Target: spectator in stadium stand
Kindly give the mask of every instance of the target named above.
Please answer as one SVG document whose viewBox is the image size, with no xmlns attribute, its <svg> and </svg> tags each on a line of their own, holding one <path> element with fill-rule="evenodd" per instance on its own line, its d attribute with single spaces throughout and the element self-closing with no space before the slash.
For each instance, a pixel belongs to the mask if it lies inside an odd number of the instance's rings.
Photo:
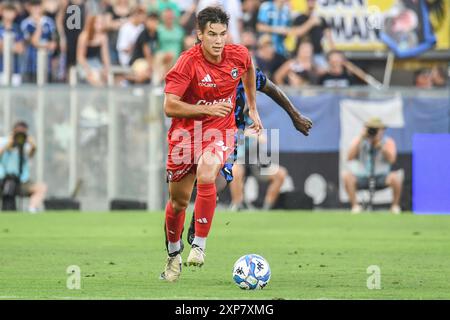
<svg viewBox="0 0 450 320">
<path fill-rule="evenodd" d="M 164 11 L 168 9 L 172 10 L 177 20 L 177 22 L 181 15 L 181 8 L 179 5 L 178 1 L 168 0 L 151 0 L 147 6 L 147 12 L 157 12 L 160 17 Z"/>
<path fill-rule="evenodd" d="M 57 17 L 57 25 L 60 32 L 60 43 L 61 53 L 65 58 L 65 72 L 67 76 L 69 69 L 77 64 L 77 46 L 79 37 L 84 28 L 86 17 L 87 12 L 86 7 L 86 0 L 64 0 L 60 7 L 60 11 Z M 79 20 L 80 24 L 80 28 L 74 28 L 68 23 L 72 16 L 74 12 L 66 10 L 71 6 L 78 6 L 80 14 Z"/>
<path fill-rule="evenodd" d="M 159 17 L 156 12 L 152 12 L 146 17 L 145 28 L 138 37 L 130 61 L 130 65 L 132 69 L 132 74 L 126 78 L 127 80 L 133 83 L 145 83 L 149 81 L 151 77 L 152 69 L 153 54 L 157 51 L 158 39 L 157 30 L 159 21 Z"/>
<path fill-rule="evenodd" d="M 184 29 L 179 25 L 173 10 L 167 9 L 162 12 L 162 23 L 159 24 L 157 34 L 158 32 L 158 50 L 155 56 L 154 65 L 154 71 L 152 77 L 152 82 L 155 84 L 159 84 L 164 78 L 166 74 L 173 65 L 183 49 L 184 41 Z"/>
<path fill-rule="evenodd" d="M 258 0 L 244 0 L 242 4 L 243 14 L 243 29 L 248 30 L 256 34 L 257 30 L 258 12 L 260 5 L 260 1 Z"/>
<path fill-rule="evenodd" d="M 94 86 L 102 86 L 106 84 L 110 65 L 108 38 L 104 28 L 105 22 L 104 16 L 99 15 L 97 16 L 89 16 L 86 21 L 85 28 L 78 38 L 77 57 L 78 69 L 81 79 L 85 80 L 90 84 Z"/>
<path fill-rule="evenodd" d="M 278 55 L 286 56 L 287 54 L 284 44 L 285 37 L 290 32 L 291 14 L 290 8 L 287 0 L 275 0 L 271 1 L 267 1 L 261 4 L 258 14 L 257 31 L 261 34 L 271 34 L 273 44 Z"/>
<path fill-rule="evenodd" d="M 182 15 L 186 12 L 192 10 L 193 7 L 196 7 L 198 0 L 173 0 L 173 1 L 178 7 L 180 11 L 180 15 Z M 195 13 L 195 10 L 194 11 Z"/>
<path fill-rule="evenodd" d="M 228 32 L 227 37 L 228 35 L 227 43 L 240 43 L 240 35 L 243 31 L 242 22 L 243 14 L 241 0 L 199 0 L 197 7 L 197 13 L 206 8 L 207 7 L 211 7 L 218 6 L 222 7 L 229 16 Z"/>
<path fill-rule="evenodd" d="M 12 84 L 16 86 L 21 84 L 22 79 L 21 77 L 20 60 L 19 56 L 24 53 L 25 49 L 24 41 L 22 33 L 18 24 L 14 22 L 17 15 L 17 11 L 16 7 L 12 4 L 4 4 L 2 10 L 2 21 L 0 24 L 0 81 L 3 81 L 3 56 L 4 38 L 5 32 L 9 31 L 13 33 L 14 42 L 13 49 L 14 56 L 13 60 L 13 67 Z"/>
<path fill-rule="evenodd" d="M 60 59 L 66 57 L 61 54 L 61 49 L 60 44 L 61 34 L 65 31 L 61 28 L 59 28 L 57 21 L 58 15 L 60 11 L 61 4 L 60 0 L 42 0 L 42 5 L 43 11 L 45 16 L 51 18 L 55 27 L 55 31 L 56 47 L 52 55 L 51 63 L 52 75 L 52 79 L 56 82 L 60 82 L 65 80 L 65 61 Z"/>
<path fill-rule="evenodd" d="M 192 48 L 197 42 L 197 36 L 195 35 L 192 34 L 185 36 L 183 43 L 183 51 Z"/>
<path fill-rule="evenodd" d="M 429 89 L 433 87 L 433 83 L 430 69 L 426 68 L 424 68 L 417 70 L 414 74 L 414 84 L 416 88 Z"/>
<path fill-rule="evenodd" d="M 21 24 L 21 30 L 24 36 L 26 47 L 24 62 L 24 73 L 23 78 L 24 82 L 36 82 L 37 76 L 37 57 L 38 49 L 42 48 L 47 50 L 48 54 L 48 80 L 51 81 L 51 58 L 57 46 L 56 37 L 56 26 L 52 19 L 43 15 L 43 9 L 39 0 L 33 0 L 28 4 L 29 15 Z"/>
<path fill-rule="evenodd" d="M 431 77 L 433 86 L 439 88 L 445 87 L 447 84 L 447 83 L 448 78 L 446 74 L 445 68 L 440 66 L 434 66 L 431 71 Z"/>
<path fill-rule="evenodd" d="M 313 59 L 313 45 L 309 42 L 306 41 L 301 43 L 297 50 L 297 55 L 293 58 L 285 62 L 274 74 L 274 82 L 279 85 L 287 85 L 295 87 L 299 87 L 299 86 L 315 84 L 317 75 Z"/>
<path fill-rule="evenodd" d="M 110 56 L 111 58 L 111 62 L 114 66 L 119 64 L 119 55 L 117 49 L 117 44 L 118 34 L 120 29 L 124 24 L 128 22 L 132 9 L 136 6 L 135 1 L 129 0 L 111 0 L 111 4 L 106 10 L 106 28 L 108 32 Z"/>
<path fill-rule="evenodd" d="M 393 201 L 391 205 L 391 213 L 398 214 L 401 212 L 400 201 L 402 186 L 402 181 L 397 171 L 391 171 L 391 166 L 396 162 L 397 156 L 397 148 L 395 142 L 391 137 L 385 136 L 385 126 L 379 118 L 371 118 L 366 122 L 363 130 L 360 135 L 354 138 L 349 149 L 347 159 L 349 161 L 355 161 L 349 170 L 343 172 L 343 179 L 346 191 L 349 197 L 352 209 L 352 213 L 360 213 L 362 209 L 357 201 L 356 190 L 369 188 L 369 179 L 372 169 L 373 169 L 376 189 L 381 189 L 390 187 L 393 191 Z M 373 168 L 371 157 L 372 149 L 374 153 Z"/>
<path fill-rule="evenodd" d="M 132 54 L 138 37 L 144 29 L 144 23 L 146 19 L 146 10 L 138 6 L 133 9 L 133 10 L 130 16 L 129 21 L 124 24 L 120 27 L 118 36 L 117 41 L 117 49 L 119 56 L 119 61 L 122 66 L 129 66 Z"/>
<path fill-rule="evenodd" d="M 284 56 L 276 52 L 275 48 L 272 41 L 272 36 L 266 34 L 261 36 L 258 40 L 258 45 L 255 59 L 256 61 L 256 65 L 270 78 L 268 79 L 273 79 L 274 73 L 285 63 L 286 59 Z"/>
<path fill-rule="evenodd" d="M 316 0 L 307 0 L 307 11 L 305 14 L 301 14 L 293 20 L 292 28 L 292 34 L 297 38 L 297 45 L 296 50 L 302 41 L 308 40 L 313 44 L 314 52 L 314 62 L 320 70 L 326 69 L 327 65 L 323 47 L 323 38 L 325 37 L 329 50 L 334 49 L 334 43 L 333 41 L 330 27 L 324 18 L 317 16 L 316 11 Z"/>
<path fill-rule="evenodd" d="M 241 44 L 245 46 L 249 51 L 251 55 L 253 60 L 255 60 L 255 55 L 257 46 L 257 42 L 256 38 L 255 33 L 249 30 L 245 31 L 244 31 L 241 36 Z"/>
<path fill-rule="evenodd" d="M 99 14 L 103 14 L 102 15 L 106 14 L 106 11 L 110 8 L 111 4 L 111 0 L 85 0 L 86 2 L 91 1 L 95 1 L 97 5 L 98 12 L 95 13 Z"/>
<path fill-rule="evenodd" d="M 188 36 L 193 34 L 196 38 L 195 30 L 196 32 L 196 15 L 197 5 L 199 0 L 152 0 L 147 7 L 147 12 L 157 12 L 160 17 L 162 17 L 164 11 L 168 9 L 172 10 L 175 17 L 174 22 L 179 25 L 184 29 L 184 33 Z M 189 38 L 187 43 L 189 45 Z"/>
<path fill-rule="evenodd" d="M 353 85 L 354 81 L 353 77 L 348 74 L 344 66 L 345 57 L 343 52 L 337 50 L 333 50 L 328 52 L 327 56 L 328 70 L 319 79 L 319 84 L 325 87 L 342 88 L 348 87 Z"/>
<path fill-rule="evenodd" d="M 192 35 L 196 37 L 196 18 L 197 6 L 198 0 L 179 0 L 175 2 L 177 3 L 181 11 L 181 16 L 179 22 L 185 31 L 185 35 Z"/>
<path fill-rule="evenodd" d="M 56 24 L 56 17 L 59 11 L 59 8 L 61 4 L 59 1 L 60 0 L 42 0 L 42 6 L 45 17 L 46 16 L 52 19 L 55 24 Z"/>
<path fill-rule="evenodd" d="M 21 22 L 26 18 L 28 17 L 28 13 L 26 9 L 25 8 L 25 3 L 22 1 L 16 0 L 9 3 L 13 4 L 16 8 L 16 13 L 15 23 L 17 23 L 20 27 Z"/>
</svg>

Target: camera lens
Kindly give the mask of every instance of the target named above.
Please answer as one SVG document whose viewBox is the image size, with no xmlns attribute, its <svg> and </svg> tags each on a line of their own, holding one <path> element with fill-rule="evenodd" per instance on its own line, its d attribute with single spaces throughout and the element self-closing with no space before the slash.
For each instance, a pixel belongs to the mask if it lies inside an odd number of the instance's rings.
<svg viewBox="0 0 450 320">
<path fill-rule="evenodd" d="M 374 136 L 378 133 L 378 129 L 376 128 L 368 128 L 368 135 L 370 136 Z"/>
<path fill-rule="evenodd" d="M 19 132 L 14 135 L 14 145 L 17 146 L 23 146 L 25 143 L 27 139 L 27 135 L 26 134 L 22 132 Z"/>
</svg>

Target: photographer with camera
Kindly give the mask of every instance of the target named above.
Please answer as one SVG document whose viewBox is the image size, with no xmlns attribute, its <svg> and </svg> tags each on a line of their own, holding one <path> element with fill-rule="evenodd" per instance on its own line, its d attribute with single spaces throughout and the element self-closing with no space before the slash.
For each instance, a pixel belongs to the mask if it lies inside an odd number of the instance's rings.
<svg viewBox="0 0 450 320">
<path fill-rule="evenodd" d="M 362 209 L 358 203 L 356 197 L 356 191 L 360 189 L 368 189 L 371 193 L 370 206 L 374 190 L 377 190 L 392 187 L 394 196 L 391 206 L 391 212 L 397 214 L 401 213 L 401 209 L 399 205 L 402 187 L 402 182 L 397 172 L 391 172 L 391 165 L 395 163 L 397 156 L 396 144 L 393 139 L 384 135 L 385 131 L 385 126 L 379 118 L 371 118 L 365 125 L 363 132 L 352 141 L 349 151 L 347 161 L 356 160 L 357 167 L 343 173 L 343 181 L 351 203 L 352 209 L 352 213 L 359 213 Z"/>
<path fill-rule="evenodd" d="M 31 214 L 39 211 L 42 205 L 47 189 L 46 185 L 42 183 L 34 183 L 30 181 L 30 174 L 29 161 L 34 155 L 36 151 L 36 146 L 33 138 L 28 133 L 28 124 L 22 121 L 18 121 L 14 126 L 12 132 L 8 137 L 0 138 L 0 195 L 3 201 L 2 206 L 2 210 L 15 210 L 15 196 L 30 197 L 30 201 L 28 210 Z"/>
</svg>

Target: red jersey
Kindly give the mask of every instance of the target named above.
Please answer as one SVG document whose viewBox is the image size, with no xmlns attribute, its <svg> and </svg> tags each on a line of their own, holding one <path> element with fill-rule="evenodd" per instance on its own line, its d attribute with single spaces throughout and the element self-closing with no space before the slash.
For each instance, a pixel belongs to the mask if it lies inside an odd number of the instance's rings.
<svg viewBox="0 0 450 320">
<path fill-rule="evenodd" d="M 193 134 L 194 129 L 194 121 L 202 121 L 202 131 L 212 128 L 221 130 L 236 129 L 234 111 L 236 99 L 236 93 L 237 87 L 242 76 L 248 69 L 251 64 L 251 57 L 247 48 L 241 45 L 231 44 L 225 45 L 222 54 L 222 59 L 220 63 L 216 64 L 207 61 L 202 52 L 201 44 L 197 44 L 192 48 L 182 53 L 174 67 L 169 72 L 166 77 L 165 93 L 169 93 L 179 96 L 183 102 L 195 105 L 209 105 L 220 102 L 228 102 L 234 105 L 233 109 L 225 118 L 210 116 L 205 116 L 197 118 L 172 118 L 172 124 L 168 134 L 168 139 L 170 144 L 172 132 L 177 129 L 184 129 Z"/>
<path fill-rule="evenodd" d="M 239 45 L 225 45 L 220 63 L 215 64 L 205 60 L 200 43 L 181 55 L 173 68 L 167 73 L 165 92 L 181 97 L 181 101 L 191 104 L 194 109 L 198 105 L 210 105 L 220 102 L 229 102 L 234 106 L 233 110 L 225 117 L 204 116 L 196 118 L 172 118 L 172 124 L 168 134 L 168 142 L 169 146 L 167 164 L 167 181 L 180 181 L 187 173 L 195 173 L 197 161 L 203 152 L 211 151 L 218 156 L 223 164 L 234 150 L 236 126 L 234 112 L 236 97 L 237 87 L 243 74 L 246 73 L 251 63 L 251 57 L 246 47 Z M 189 137 L 183 139 L 186 131 Z M 201 123 L 201 131 L 197 128 Z"/>
</svg>

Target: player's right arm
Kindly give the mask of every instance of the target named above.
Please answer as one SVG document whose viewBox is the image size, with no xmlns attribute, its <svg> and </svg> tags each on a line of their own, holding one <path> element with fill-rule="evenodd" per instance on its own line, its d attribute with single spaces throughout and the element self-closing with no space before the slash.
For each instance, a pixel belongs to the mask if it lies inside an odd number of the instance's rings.
<svg viewBox="0 0 450 320">
<path fill-rule="evenodd" d="M 233 108 L 232 104 L 223 102 L 218 103 L 210 105 L 195 105 L 191 104 L 181 101 L 181 97 L 170 93 L 166 93 L 164 103 L 164 111 L 167 117 L 176 118 L 196 118 L 204 116 L 208 116 L 225 117 L 230 113 Z"/>
</svg>

